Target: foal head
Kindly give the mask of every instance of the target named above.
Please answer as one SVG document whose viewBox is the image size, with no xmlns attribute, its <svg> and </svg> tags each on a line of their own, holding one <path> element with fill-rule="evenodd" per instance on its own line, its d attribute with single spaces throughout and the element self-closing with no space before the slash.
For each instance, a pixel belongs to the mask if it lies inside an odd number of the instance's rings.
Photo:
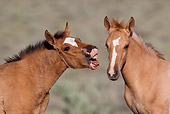
<svg viewBox="0 0 170 114">
<path fill-rule="evenodd" d="M 99 67 L 99 62 L 96 60 L 98 55 L 98 51 L 96 46 L 84 43 L 78 38 L 70 36 L 70 30 L 68 26 L 68 23 L 66 23 L 66 27 L 64 32 L 59 34 L 54 35 L 54 36 L 46 30 L 45 33 L 46 40 L 47 40 L 49 44 L 53 46 L 53 47 L 59 55 L 64 63 L 65 63 L 67 67 L 70 67 L 74 69 L 79 68 L 88 68 L 95 69 Z"/>
<path fill-rule="evenodd" d="M 110 80 L 117 80 L 119 76 L 120 74 L 121 76 L 121 71 L 123 68 L 126 60 L 127 52 L 128 50 L 130 37 L 132 36 L 134 28 L 135 22 L 133 17 L 128 21 L 127 25 L 124 25 L 123 22 L 119 22 L 113 19 L 112 23 L 106 16 L 104 20 L 104 24 L 109 34 L 109 35 L 106 41 L 106 47 L 108 51 L 109 55 L 109 65 L 107 71 L 108 76 Z"/>
</svg>

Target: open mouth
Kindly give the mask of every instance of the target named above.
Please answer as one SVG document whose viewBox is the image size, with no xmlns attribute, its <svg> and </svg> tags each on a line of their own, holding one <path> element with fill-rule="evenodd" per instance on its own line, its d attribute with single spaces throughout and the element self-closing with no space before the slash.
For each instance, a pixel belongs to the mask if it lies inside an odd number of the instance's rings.
<svg viewBox="0 0 170 114">
<path fill-rule="evenodd" d="M 98 53 L 98 52 L 97 48 L 92 49 L 89 53 L 89 51 L 86 50 L 88 49 L 82 49 L 82 50 L 85 54 L 87 61 L 89 65 L 89 69 L 90 67 L 93 71 L 94 70 L 98 68 L 100 63 L 97 61 Z"/>
<path fill-rule="evenodd" d="M 88 60 L 89 66 L 92 70 L 94 70 L 98 68 L 100 63 L 97 61 L 97 55 L 99 54 L 96 54 Z"/>
</svg>

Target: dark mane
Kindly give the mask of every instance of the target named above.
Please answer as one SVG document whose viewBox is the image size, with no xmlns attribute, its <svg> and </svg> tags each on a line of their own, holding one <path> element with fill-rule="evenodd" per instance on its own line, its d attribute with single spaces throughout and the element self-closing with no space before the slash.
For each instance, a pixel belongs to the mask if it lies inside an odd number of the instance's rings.
<svg viewBox="0 0 170 114">
<path fill-rule="evenodd" d="M 38 42 L 34 45 L 30 45 L 28 46 L 24 49 L 19 52 L 19 54 L 16 54 L 11 57 L 9 57 L 6 59 L 4 60 L 8 63 L 18 61 L 20 60 L 26 55 L 36 51 L 42 49 L 43 45 L 46 41 L 44 40 L 45 41 L 40 41 Z"/>
<path fill-rule="evenodd" d="M 162 56 L 164 55 L 162 54 L 153 47 L 152 44 L 144 42 L 141 36 L 136 34 L 137 33 L 133 32 L 133 35 L 137 42 L 138 40 L 139 44 L 140 42 L 142 46 L 143 44 L 143 48 L 144 47 L 150 52 L 157 56 L 159 58 L 164 60 L 166 59 Z"/>
<path fill-rule="evenodd" d="M 156 56 L 161 59 L 165 60 L 166 59 L 162 56 L 164 55 L 162 54 L 153 47 L 152 44 L 148 43 L 145 43 L 146 46 L 155 52 Z"/>
<path fill-rule="evenodd" d="M 59 31 L 55 33 L 54 36 L 56 39 L 63 38 L 65 36 L 65 32 Z"/>
<path fill-rule="evenodd" d="M 47 49 L 54 49 L 52 45 L 51 45 L 45 40 L 37 42 L 35 45 L 30 45 L 28 46 L 24 49 L 19 52 L 19 53 L 7 58 L 6 60 L 5 58 L 6 63 L 8 63 L 18 61 L 20 60 L 25 56 L 31 53 L 41 49 L 44 47 Z M 56 39 L 63 38 L 65 34 L 65 32 L 58 32 L 54 34 L 54 36 Z"/>
</svg>

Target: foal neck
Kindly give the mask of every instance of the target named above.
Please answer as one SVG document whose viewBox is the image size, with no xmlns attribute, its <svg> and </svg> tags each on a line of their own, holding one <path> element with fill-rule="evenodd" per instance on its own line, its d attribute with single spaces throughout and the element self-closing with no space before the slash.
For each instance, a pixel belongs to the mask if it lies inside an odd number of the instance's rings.
<svg viewBox="0 0 170 114">
<path fill-rule="evenodd" d="M 148 76 L 154 76 L 151 74 L 155 71 L 156 71 L 159 60 L 161 60 L 153 51 L 147 48 L 142 40 L 143 39 L 139 39 L 135 37 L 132 37 L 130 40 L 129 48 L 128 51 L 125 65 L 122 72 L 123 74 L 124 79 L 126 84 L 131 87 L 139 87 L 137 86 L 143 82 L 141 81 L 145 81 L 151 77 Z"/>
<path fill-rule="evenodd" d="M 40 88 L 44 91 L 49 91 L 49 90 L 54 84 L 62 74 L 67 68 L 67 67 L 63 61 L 61 59 L 58 52 L 55 50 L 48 50 L 44 48 L 35 52 L 31 53 L 23 58 L 24 59 L 20 61 L 26 65 L 31 74 L 31 76 L 37 80 L 37 82 L 36 82 L 39 87 Z"/>
</svg>

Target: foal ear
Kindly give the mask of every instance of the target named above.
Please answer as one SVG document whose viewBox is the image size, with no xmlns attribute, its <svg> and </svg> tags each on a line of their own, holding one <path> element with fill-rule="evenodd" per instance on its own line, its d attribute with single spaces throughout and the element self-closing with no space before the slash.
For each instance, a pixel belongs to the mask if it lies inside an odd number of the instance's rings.
<svg viewBox="0 0 170 114">
<path fill-rule="evenodd" d="M 104 19 L 104 25 L 108 32 L 110 29 L 111 28 L 113 28 L 112 22 L 108 19 L 107 15 Z"/>
<path fill-rule="evenodd" d="M 56 40 L 54 36 L 49 32 L 48 31 L 47 29 L 45 32 L 45 37 L 49 44 L 51 45 L 55 45 L 56 44 Z"/>
<path fill-rule="evenodd" d="M 65 36 L 68 37 L 70 36 L 70 30 L 68 24 L 68 22 L 66 22 L 65 32 L 64 30 L 65 34 Z"/>
<path fill-rule="evenodd" d="M 130 20 L 129 19 L 127 26 L 126 24 L 126 28 L 130 33 L 134 31 L 135 21 L 133 17 L 131 17 Z"/>
</svg>

